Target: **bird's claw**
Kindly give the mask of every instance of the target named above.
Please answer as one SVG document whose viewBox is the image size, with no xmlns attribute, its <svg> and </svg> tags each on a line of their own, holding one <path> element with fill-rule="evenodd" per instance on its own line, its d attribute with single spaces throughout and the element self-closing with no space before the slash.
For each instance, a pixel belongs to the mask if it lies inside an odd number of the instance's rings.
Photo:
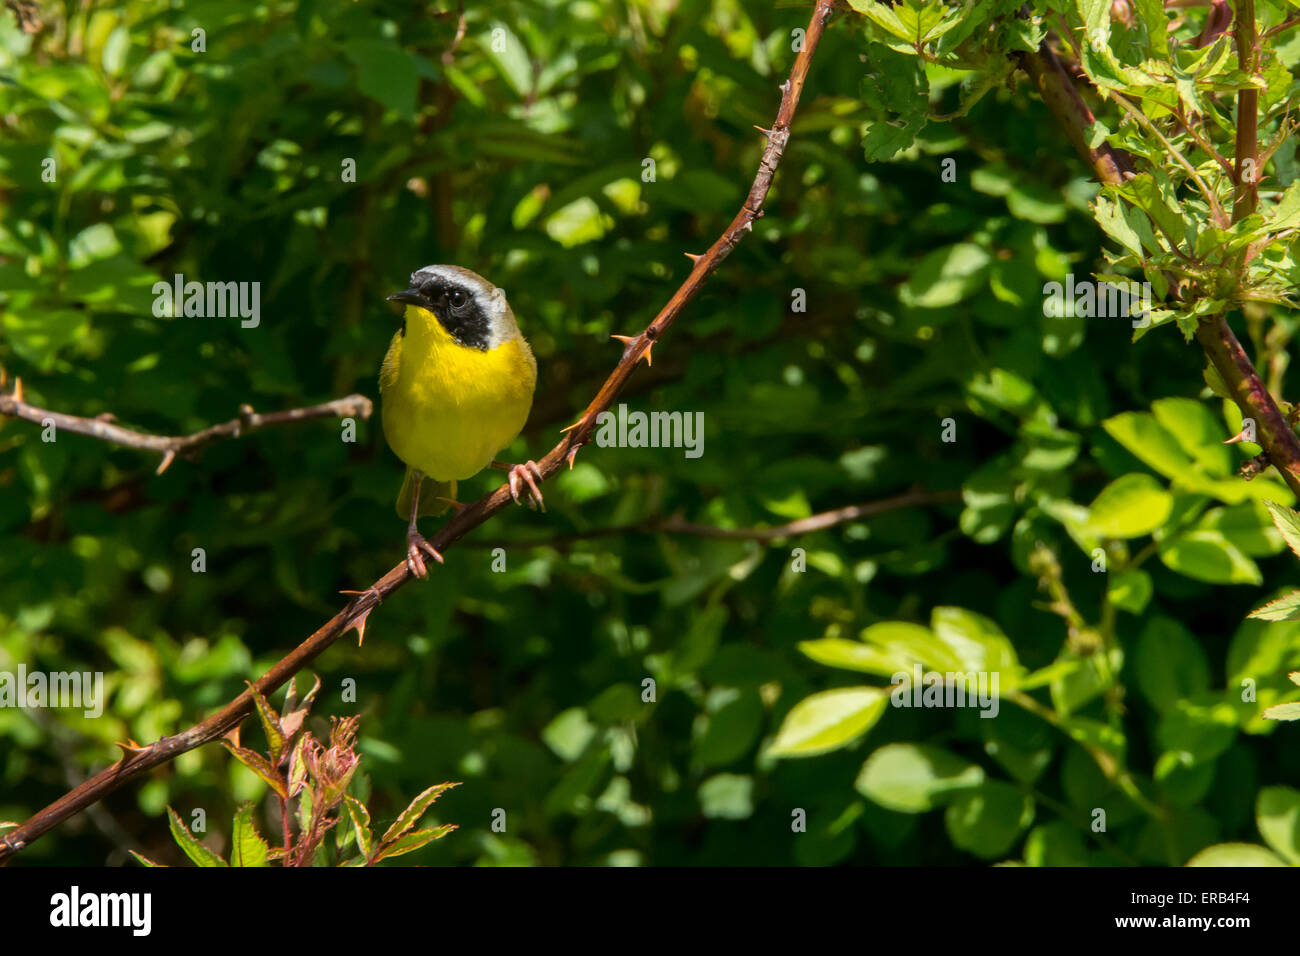
<svg viewBox="0 0 1300 956">
<path fill-rule="evenodd" d="M 520 504 L 519 483 L 521 478 L 528 487 L 530 498 L 542 512 L 546 510 L 541 492 L 534 477 L 538 480 L 543 480 L 543 476 L 537 463 L 530 459 L 523 464 L 515 465 L 510 468 L 508 474 L 508 482 L 512 497 L 516 504 Z"/>
<path fill-rule="evenodd" d="M 444 561 L 442 555 L 421 535 L 417 532 L 410 532 L 407 536 L 408 547 L 407 552 L 407 566 L 413 575 L 420 578 L 427 578 L 427 569 L 421 551 L 426 553 L 440 564 Z"/>
</svg>

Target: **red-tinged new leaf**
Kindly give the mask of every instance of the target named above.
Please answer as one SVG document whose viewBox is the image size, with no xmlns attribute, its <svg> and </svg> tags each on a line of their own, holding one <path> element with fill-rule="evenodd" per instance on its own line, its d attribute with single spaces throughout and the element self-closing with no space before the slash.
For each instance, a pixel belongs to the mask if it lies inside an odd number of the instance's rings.
<svg viewBox="0 0 1300 956">
<path fill-rule="evenodd" d="M 1292 721 L 1293 720 L 1300 720 L 1300 702 L 1290 702 L 1269 707 L 1263 711 L 1262 716 L 1267 719 Z"/>
<path fill-rule="evenodd" d="M 385 833 L 382 838 L 381 843 L 385 845 L 400 836 L 416 824 L 421 816 L 436 799 L 452 787 L 460 785 L 460 782 L 448 782 L 430 787 L 416 797 L 398 817 L 394 823 Z"/>
<path fill-rule="evenodd" d="M 1264 502 L 1271 514 L 1274 523 L 1290 548 L 1296 555 L 1300 557 L 1300 514 L 1285 506 L 1279 505 L 1269 499 Z"/>
<path fill-rule="evenodd" d="M 287 797 L 286 784 L 268 760 L 260 754 L 245 748 L 236 747 L 227 740 L 223 739 L 219 742 L 238 760 L 268 784 L 282 798 Z"/>
<path fill-rule="evenodd" d="M 371 860 L 372 864 L 389 857 L 394 857 L 408 853 L 420 848 L 429 843 L 446 835 L 458 827 L 454 824 L 446 824 L 435 828 L 419 830 L 408 833 L 389 843 L 384 843 Z"/>
<path fill-rule="evenodd" d="M 280 728 L 280 716 L 253 683 L 249 682 L 248 686 L 255 703 L 260 720 L 268 741 L 268 752 L 272 757 L 272 763 L 278 765 L 284 754 L 285 738 Z"/>
<path fill-rule="evenodd" d="M 151 860 L 134 850 L 128 850 L 129 854 L 145 867 L 154 868 L 166 868 L 166 864 L 161 864 Z"/>
<path fill-rule="evenodd" d="M 368 810 L 360 801 L 349 795 L 345 795 L 345 801 L 356 835 L 358 846 L 364 860 L 368 860 L 373 850 L 373 838 L 370 817 Z"/>
<path fill-rule="evenodd" d="M 296 682 L 291 682 L 289 690 L 286 695 L 284 713 L 280 721 L 281 730 L 287 740 L 291 740 L 301 727 L 311 707 L 315 697 L 322 685 L 320 677 L 316 676 L 314 686 L 299 705 L 296 700 Z"/>
<path fill-rule="evenodd" d="M 290 762 L 288 781 L 289 793 L 291 797 L 297 796 L 305 784 L 308 776 L 309 764 L 307 750 L 314 743 L 309 735 L 304 735 L 298 741 L 293 751 Z"/>
<path fill-rule="evenodd" d="M 268 865 L 269 847 L 256 830 L 252 817 L 252 803 L 242 805 L 237 812 L 233 824 L 231 855 L 231 865 L 237 867 L 264 867 Z"/>
<path fill-rule="evenodd" d="M 178 814 L 169 805 L 168 810 L 170 830 L 175 841 L 182 850 L 198 867 L 225 867 L 230 866 L 224 859 L 201 843 L 185 826 Z"/>
<path fill-rule="evenodd" d="M 1247 617 L 1273 622 L 1300 619 L 1300 591 L 1294 591 L 1262 606 L 1250 613 Z"/>
</svg>

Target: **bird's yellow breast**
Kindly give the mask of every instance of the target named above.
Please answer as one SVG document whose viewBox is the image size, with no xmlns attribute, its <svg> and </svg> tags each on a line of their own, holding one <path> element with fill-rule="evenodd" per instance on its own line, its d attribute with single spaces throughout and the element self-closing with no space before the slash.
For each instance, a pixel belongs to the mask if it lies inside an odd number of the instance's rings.
<svg viewBox="0 0 1300 956">
<path fill-rule="evenodd" d="M 405 333 L 395 334 L 381 369 L 382 421 L 387 443 L 406 464 L 439 481 L 464 480 L 484 469 L 499 451 L 517 437 L 527 419 L 536 382 L 536 362 L 526 341 L 516 332 L 499 345 L 486 351 L 459 344 L 429 312 L 408 304 Z"/>
</svg>

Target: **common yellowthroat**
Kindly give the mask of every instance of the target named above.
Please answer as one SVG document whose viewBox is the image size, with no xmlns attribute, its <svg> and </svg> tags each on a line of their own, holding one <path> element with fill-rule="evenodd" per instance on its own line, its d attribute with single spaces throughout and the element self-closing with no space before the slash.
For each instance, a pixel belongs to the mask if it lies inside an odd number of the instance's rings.
<svg viewBox="0 0 1300 956">
<path fill-rule="evenodd" d="M 408 518 L 407 565 L 418 578 L 427 575 L 422 553 L 441 563 L 444 558 L 417 530 L 418 516 L 441 514 L 454 504 L 458 481 L 472 477 L 489 465 L 508 471 L 511 494 L 518 503 L 521 478 L 539 507 L 544 507 L 534 476 L 542 477 L 535 461 L 515 466 L 494 461 L 495 454 L 517 437 L 529 416 L 538 370 L 532 350 L 520 331 L 504 293 L 476 273 L 454 265 L 430 265 L 412 274 L 409 288 L 386 297 L 402 315 L 402 325 L 392 340 L 380 372 L 383 430 L 390 448 L 408 467 L 396 504 L 399 516 Z"/>
</svg>

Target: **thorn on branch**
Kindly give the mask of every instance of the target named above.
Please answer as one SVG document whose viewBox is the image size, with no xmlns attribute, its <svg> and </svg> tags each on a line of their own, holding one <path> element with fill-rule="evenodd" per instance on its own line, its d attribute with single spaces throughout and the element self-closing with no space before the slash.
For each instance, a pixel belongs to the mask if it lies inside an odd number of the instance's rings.
<svg viewBox="0 0 1300 956">
<path fill-rule="evenodd" d="M 611 338 L 621 341 L 625 346 L 623 355 L 626 357 L 628 353 L 641 336 L 628 336 L 612 334 Z M 648 366 L 652 366 L 652 359 L 651 354 L 653 346 L 653 341 L 640 356 L 645 359 Z M 647 339 L 652 337 L 647 334 Z"/>
<path fill-rule="evenodd" d="M 128 738 L 125 742 L 119 741 L 115 744 L 123 753 L 123 760 L 128 759 L 132 753 L 142 752 L 148 749 L 148 748 L 137 743 L 132 738 Z"/>
<path fill-rule="evenodd" d="M 374 607 L 367 609 L 350 621 L 347 629 L 355 629 L 358 635 L 358 648 L 362 646 L 364 639 L 367 620 L 369 615 Z"/>
</svg>

